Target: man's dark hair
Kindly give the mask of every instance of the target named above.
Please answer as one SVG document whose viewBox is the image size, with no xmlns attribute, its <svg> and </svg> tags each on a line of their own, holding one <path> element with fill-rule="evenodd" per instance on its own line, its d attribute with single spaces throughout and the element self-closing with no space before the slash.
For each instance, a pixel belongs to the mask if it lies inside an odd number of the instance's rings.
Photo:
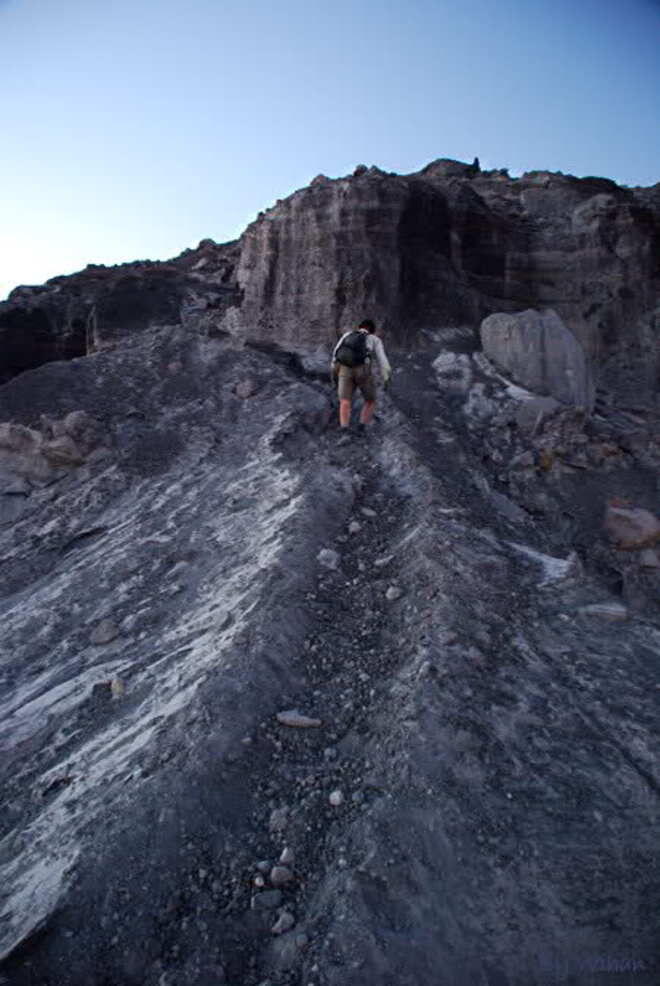
<svg viewBox="0 0 660 986">
<path fill-rule="evenodd" d="M 364 319 L 358 326 L 359 329 L 366 329 L 370 333 L 375 333 L 375 325 L 372 319 Z"/>
</svg>

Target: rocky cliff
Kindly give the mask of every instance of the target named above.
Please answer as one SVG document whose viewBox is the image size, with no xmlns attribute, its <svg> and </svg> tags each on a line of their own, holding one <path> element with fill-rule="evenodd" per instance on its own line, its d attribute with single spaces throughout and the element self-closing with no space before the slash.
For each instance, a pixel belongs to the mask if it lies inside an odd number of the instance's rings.
<svg viewBox="0 0 660 986">
<path fill-rule="evenodd" d="M 4 364 L 0 400 L 0 981 L 13 986 L 365 986 L 543 986 L 549 982 L 586 986 L 607 972 L 609 981 L 654 986 L 660 973 L 657 918 L 660 878 L 655 834 L 660 794 L 656 743 L 660 676 L 659 419 L 650 382 L 632 356 L 657 359 L 650 318 L 658 295 L 652 247 L 658 212 L 653 190 L 622 190 L 601 181 L 534 174 L 518 180 L 442 161 L 406 179 L 366 170 L 349 179 L 320 180 L 258 219 L 239 242 L 221 246 L 208 241 L 168 263 L 99 268 L 17 292 L 1 307 Z M 366 306 L 389 321 L 386 342 L 396 372 L 370 434 L 339 446 L 324 343 Z M 600 195 L 613 199 L 590 232 L 574 230 L 575 212 Z M 581 292 L 601 292 L 601 316 L 580 307 Z"/>
<path fill-rule="evenodd" d="M 477 329 L 483 317 L 494 312 L 554 308 L 584 347 L 599 385 L 635 407 L 655 398 L 659 373 L 657 339 L 660 323 L 660 184 L 650 189 L 620 188 L 613 181 L 536 171 L 511 179 L 505 171 L 488 171 L 441 159 L 414 174 L 402 176 L 360 166 L 353 176 L 332 180 L 320 175 L 307 186 L 258 216 L 237 243 L 217 247 L 212 240 L 166 264 L 139 263 L 111 269 L 93 267 L 71 278 L 56 278 L 41 288 L 17 288 L 0 310 L 3 379 L 48 359 L 79 355 L 147 324 L 175 323 L 204 311 L 208 324 L 240 336 L 305 346 L 326 345 L 367 311 L 376 318 L 393 344 L 419 346 L 429 331 L 453 325 Z"/>
</svg>

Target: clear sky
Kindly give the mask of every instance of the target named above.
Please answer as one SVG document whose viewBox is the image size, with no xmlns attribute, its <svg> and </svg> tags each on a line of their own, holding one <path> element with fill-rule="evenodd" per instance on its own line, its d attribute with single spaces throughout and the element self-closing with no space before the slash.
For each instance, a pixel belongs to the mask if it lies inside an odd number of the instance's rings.
<svg viewBox="0 0 660 986">
<path fill-rule="evenodd" d="M 221 242 L 237 237 L 258 212 L 323 173 L 335 178 L 363 163 L 402 173 L 417 170 L 435 158 L 480 159 L 482 167 L 508 167 L 513 175 L 534 168 L 607 176 L 629 186 L 660 182 L 660 0 L 267 0 L 0 0 L 0 300 L 18 283 L 34 283 L 96 263 L 168 258 L 208 236 Z"/>
</svg>

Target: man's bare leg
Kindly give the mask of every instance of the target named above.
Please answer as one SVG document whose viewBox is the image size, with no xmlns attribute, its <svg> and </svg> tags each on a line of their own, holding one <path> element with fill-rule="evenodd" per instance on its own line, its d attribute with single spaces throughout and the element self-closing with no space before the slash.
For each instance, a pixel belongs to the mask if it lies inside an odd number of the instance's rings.
<svg viewBox="0 0 660 986">
<path fill-rule="evenodd" d="M 339 403 L 339 415 L 340 427 L 345 430 L 349 427 L 351 412 L 351 401 L 347 399 L 341 399 Z"/>
<path fill-rule="evenodd" d="M 360 419 L 361 424 L 368 425 L 372 421 L 376 403 L 375 401 L 365 401 L 361 412 Z"/>
</svg>

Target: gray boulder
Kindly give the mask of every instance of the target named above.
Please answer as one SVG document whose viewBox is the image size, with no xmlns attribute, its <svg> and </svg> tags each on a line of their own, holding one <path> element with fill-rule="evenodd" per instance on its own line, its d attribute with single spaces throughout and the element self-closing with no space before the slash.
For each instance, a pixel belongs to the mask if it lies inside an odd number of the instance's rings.
<svg viewBox="0 0 660 986">
<path fill-rule="evenodd" d="M 541 312 L 530 309 L 519 313 L 496 313 L 485 318 L 481 325 L 481 338 L 484 352 L 501 370 L 519 384 L 539 394 L 553 397 L 565 404 L 585 407 L 589 411 L 593 410 L 595 395 L 593 379 L 584 351 L 579 341 L 565 325 L 555 311 L 550 309 Z"/>
</svg>

